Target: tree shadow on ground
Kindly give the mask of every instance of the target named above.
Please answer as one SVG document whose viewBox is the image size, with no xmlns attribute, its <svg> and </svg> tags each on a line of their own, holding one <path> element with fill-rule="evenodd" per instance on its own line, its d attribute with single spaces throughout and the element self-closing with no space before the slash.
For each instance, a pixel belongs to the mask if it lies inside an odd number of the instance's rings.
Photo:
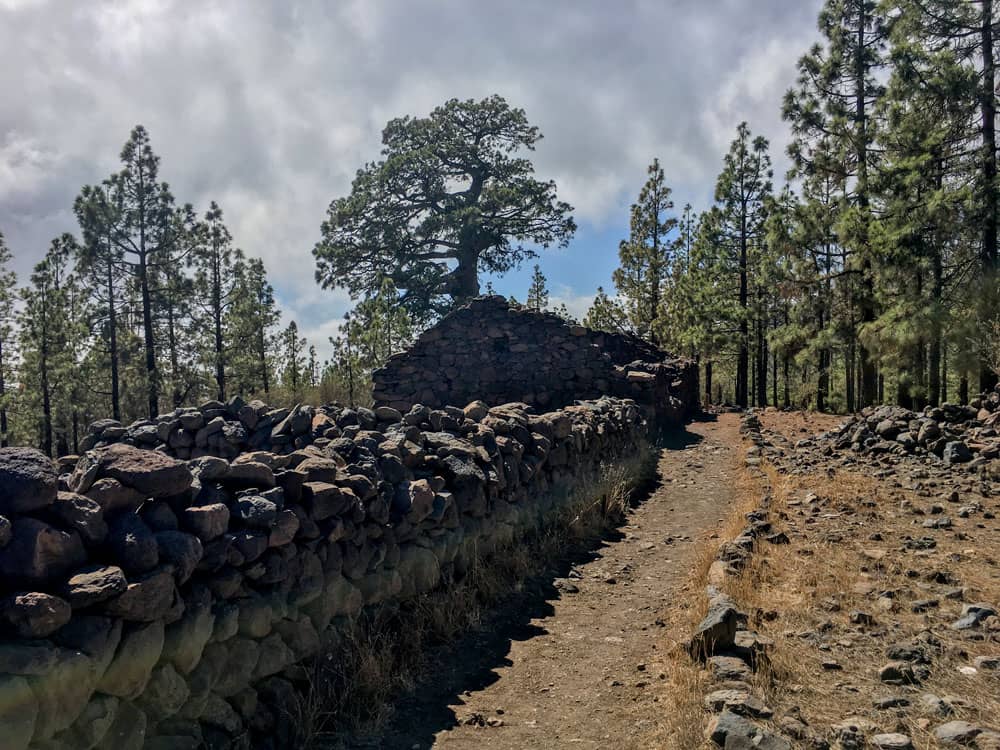
<svg viewBox="0 0 1000 750">
<path fill-rule="evenodd" d="M 433 746 L 436 733 L 458 726 L 461 721 L 454 708 L 465 705 L 464 695 L 485 689 L 501 678 L 497 670 L 513 665 L 509 655 L 514 641 L 526 641 L 549 632 L 534 621 L 555 615 L 553 603 L 563 596 L 556 583 L 568 577 L 574 568 L 600 558 L 602 550 L 626 537 L 621 528 L 628 523 L 628 513 L 613 526 L 609 527 L 600 535 L 581 540 L 558 559 L 547 564 L 544 569 L 525 580 L 521 588 L 507 596 L 488 612 L 479 628 L 465 633 L 451 643 L 438 646 L 428 659 L 426 668 L 412 689 L 396 698 L 389 721 L 377 729 L 338 737 L 328 746 L 340 750 L 356 750 L 375 748 L 383 750 L 410 750 L 415 747 L 426 748 Z M 662 432 L 654 443 L 658 450 L 677 451 L 699 443 L 703 438 L 682 428 Z M 651 498 L 661 481 L 658 472 L 656 478 L 633 498 L 632 508 Z"/>
</svg>

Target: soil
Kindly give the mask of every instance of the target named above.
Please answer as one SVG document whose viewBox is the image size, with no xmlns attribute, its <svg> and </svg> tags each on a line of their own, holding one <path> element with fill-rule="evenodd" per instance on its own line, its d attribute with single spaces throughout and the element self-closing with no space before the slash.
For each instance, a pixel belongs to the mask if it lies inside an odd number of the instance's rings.
<svg viewBox="0 0 1000 750">
<path fill-rule="evenodd" d="M 427 678 L 399 700 L 387 725 L 376 736 L 351 740 L 348 747 L 477 749 L 482 748 L 641 748 L 654 746 L 653 736 L 663 713 L 672 709 L 662 703 L 657 683 L 665 678 L 666 655 L 662 649 L 663 619 L 673 602 L 684 595 L 701 542 L 714 536 L 734 501 L 734 480 L 740 455 L 739 415 L 722 413 L 717 420 L 694 423 L 666 438 L 660 459 L 658 484 L 649 497 L 629 511 L 624 523 L 598 546 L 561 562 L 529 582 L 480 628 L 435 655 Z"/>
</svg>

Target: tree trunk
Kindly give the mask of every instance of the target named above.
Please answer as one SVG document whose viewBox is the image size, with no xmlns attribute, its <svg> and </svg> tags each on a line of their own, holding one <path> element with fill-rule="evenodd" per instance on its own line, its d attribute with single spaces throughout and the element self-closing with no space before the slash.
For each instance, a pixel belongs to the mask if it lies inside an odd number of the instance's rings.
<svg viewBox="0 0 1000 750">
<path fill-rule="evenodd" d="M 763 319 L 759 319 L 757 323 L 757 348 L 758 352 L 757 359 L 758 364 L 757 385 L 757 403 L 762 408 L 767 406 L 767 372 L 768 350 L 765 335 L 765 323 Z"/>
<path fill-rule="evenodd" d="M 848 413 L 852 413 L 856 411 L 855 388 L 855 347 L 852 339 L 845 354 L 845 385 L 846 407 Z"/>
<path fill-rule="evenodd" d="M 945 343 L 942 347 L 941 355 L 942 363 L 941 388 L 941 403 L 947 402 L 948 396 L 948 389 L 947 385 L 948 381 L 947 354 L 947 344 Z"/>
<path fill-rule="evenodd" d="M 929 374 L 928 401 L 931 406 L 938 406 L 941 401 L 941 373 L 943 364 L 942 351 L 942 333 L 941 314 L 936 311 L 931 317 L 930 329 Z M 932 280 L 931 296 L 935 302 L 939 302 L 943 295 L 943 268 L 941 252 L 938 242 L 931 242 Z M 941 169 L 938 173 L 938 185 L 941 185 Z"/>
<path fill-rule="evenodd" d="M 458 264 L 451 274 L 451 295 L 456 303 L 464 302 L 479 295 L 480 291 L 478 276 L 478 253 L 467 252 L 459 254 Z"/>
<path fill-rule="evenodd" d="M 778 358 L 776 353 L 771 354 L 772 362 L 772 389 L 773 405 L 777 408 L 779 404 L 778 387 Z"/>
<path fill-rule="evenodd" d="M 958 399 L 960 404 L 967 404 L 969 400 L 969 383 L 968 378 L 964 373 L 960 379 Z"/>
<path fill-rule="evenodd" d="M 712 403 L 712 390 L 713 368 L 713 364 L 712 360 L 707 360 L 705 364 L 705 400 L 706 406 L 710 406 Z"/>
<path fill-rule="evenodd" d="M 42 394 L 43 421 L 42 442 L 44 451 L 48 456 L 52 456 L 53 442 L 53 426 L 48 367 L 48 330 L 47 325 L 43 323 L 41 348 L 40 353 L 40 382 Z"/>
<path fill-rule="evenodd" d="M 791 406 L 790 395 L 790 385 L 789 381 L 790 373 L 790 367 L 789 358 L 786 353 L 783 358 L 783 383 L 784 387 L 783 398 L 783 405 L 787 408 Z"/>
<path fill-rule="evenodd" d="M 982 0 L 981 44 L 982 48 L 983 72 L 980 94 L 981 105 L 984 206 L 982 248 L 985 311 L 983 324 L 987 325 L 993 322 L 997 313 L 997 302 L 996 298 L 998 209 L 996 147 L 996 92 L 995 67 L 992 32 L 992 0 Z M 991 390 L 997 383 L 997 374 L 989 367 L 989 353 L 980 352 L 980 364 L 979 383 L 981 391 Z M 980 332 L 988 336 L 992 333 L 988 328 Z"/>
<path fill-rule="evenodd" d="M 151 304 L 151 297 L 148 279 L 148 272 L 145 253 L 140 253 L 139 258 L 138 269 L 142 306 L 145 359 L 145 365 L 147 377 L 147 391 L 149 419 L 155 419 L 159 411 L 158 407 L 159 389 L 154 340 L 154 333 Z"/>
<path fill-rule="evenodd" d="M 111 386 L 112 418 L 121 421 L 119 370 L 119 357 L 117 333 L 117 312 L 115 303 L 113 266 L 109 249 L 108 261 L 106 269 L 106 289 L 108 297 L 109 329 L 109 349 Z"/>
<path fill-rule="evenodd" d="M 7 447 L 8 443 L 7 433 L 8 429 L 6 408 L 4 404 L 4 400 L 6 393 L 6 387 L 4 374 L 5 370 L 4 353 L 4 341 L 0 336 L 0 448 Z"/>
<path fill-rule="evenodd" d="M 220 402 L 224 402 L 226 397 L 225 370 L 223 344 L 222 317 L 223 313 L 222 308 L 221 273 L 218 248 L 213 246 L 213 265 L 212 298 L 213 312 L 215 360 L 216 368 L 217 397 Z"/>
<path fill-rule="evenodd" d="M 857 171 L 857 201 L 862 214 L 862 238 L 859 249 L 862 254 L 862 297 L 861 302 L 862 324 L 875 321 L 874 293 L 868 231 L 869 211 L 867 160 L 867 128 L 865 63 L 864 52 L 866 48 L 865 37 L 868 21 L 865 3 L 859 2 L 860 16 L 858 26 L 855 53 L 855 128 Z M 873 404 L 876 397 L 877 377 L 875 364 L 866 346 L 859 345 L 861 373 L 861 407 Z"/>
<path fill-rule="evenodd" d="M 744 408 L 748 407 L 749 355 L 749 332 L 747 311 L 748 301 L 748 254 L 746 222 L 746 210 L 744 209 L 741 218 L 740 247 L 739 274 L 739 294 L 740 318 L 739 333 L 740 337 L 737 368 L 736 399 L 737 406 Z"/>
<path fill-rule="evenodd" d="M 178 376 L 179 368 L 179 360 L 177 348 L 175 305 L 173 297 L 173 290 L 168 290 L 167 316 L 168 320 L 167 334 L 172 386 L 172 401 L 175 409 L 181 406 L 182 397 L 180 392 Z"/>
</svg>

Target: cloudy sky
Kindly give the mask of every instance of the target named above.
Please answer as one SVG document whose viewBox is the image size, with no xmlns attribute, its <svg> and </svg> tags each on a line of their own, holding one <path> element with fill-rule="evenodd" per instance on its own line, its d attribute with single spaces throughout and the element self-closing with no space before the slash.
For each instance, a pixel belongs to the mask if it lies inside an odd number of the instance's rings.
<svg viewBox="0 0 1000 750">
<path fill-rule="evenodd" d="M 557 301 L 582 314 L 598 285 L 609 286 L 619 240 L 627 232 L 628 210 L 653 156 L 661 158 L 678 207 L 689 200 L 698 210 L 708 204 L 723 155 L 741 119 L 769 138 L 780 178 L 787 133 L 779 114 L 781 95 L 793 82 L 795 61 L 815 39 L 817 0 L 303 0 L 0 0 L 0 223 L 23 279 L 54 237 L 77 228 L 70 207 L 81 185 L 100 181 L 116 169 L 118 154 L 133 124 L 144 123 L 162 160 L 161 173 L 177 197 L 204 212 L 212 198 L 219 202 L 239 247 L 264 259 L 288 319 L 293 318 L 320 349 L 351 302 L 343 292 L 321 290 L 314 282 L 312 251 L 329 200 L 347 193 L 355 169 L 378 155 L 381 127 L 395 115 L 424 115 L 449 98 L 480 98 L 496 92 L 523 109 L 544 135 L 534 159 L 539 177 L 556 179 L 561 198 L 573 204 L 579 230 L 569 249 L 545 252 L 539 261 Z M 498 291 L 524 298 L 531 266 L 493 282 Z"/>
</svg>

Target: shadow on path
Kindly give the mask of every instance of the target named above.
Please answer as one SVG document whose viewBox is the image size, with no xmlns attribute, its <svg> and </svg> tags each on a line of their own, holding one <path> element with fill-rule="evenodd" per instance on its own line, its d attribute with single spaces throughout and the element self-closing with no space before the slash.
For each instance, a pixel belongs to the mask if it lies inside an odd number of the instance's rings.
<svg viewBox="0 0 1000 750">
<path fill-rule="evenodd" d="M 482 690 L 501 679 L 496 670 L 513 665 L 510 656 L 512 644 L 548 634 L 548 630 L 532 622 L 555 615 L 554 604 L 563 594 L 556 586 L 557 580 L 568 578 L 572 569 L 600 558 L 603 550 L 626 537 L 620 528 L 629 523 L 628 513 L 615 526 L 607 528 L 601 536 L 582 540 L 562 557 L 549 563 L 542 571 L 525 580 L 521 589 L 509 595 L 489 611 L 478 629 L 465 633 L 453 642 L 436 647 L 414 688 L 396 699 L 388 723 L 377 730 L 332 738 L 328 747 L 349 750 L 380 748 L 387 750 L 407 750 L 432 747 L 439 732 L 458 726 L 460 722 L 453 707 L 466 705 L 465 696 Z M 682 427 L 662 433 L 654 445 L 660 451 L 677 451 L 699 443 L 704 438 Z M 643 490 L 632 504 L 635 508 L 651 498 L 661 483 L 658 475 L 654 482 Z"/>
</svg>

